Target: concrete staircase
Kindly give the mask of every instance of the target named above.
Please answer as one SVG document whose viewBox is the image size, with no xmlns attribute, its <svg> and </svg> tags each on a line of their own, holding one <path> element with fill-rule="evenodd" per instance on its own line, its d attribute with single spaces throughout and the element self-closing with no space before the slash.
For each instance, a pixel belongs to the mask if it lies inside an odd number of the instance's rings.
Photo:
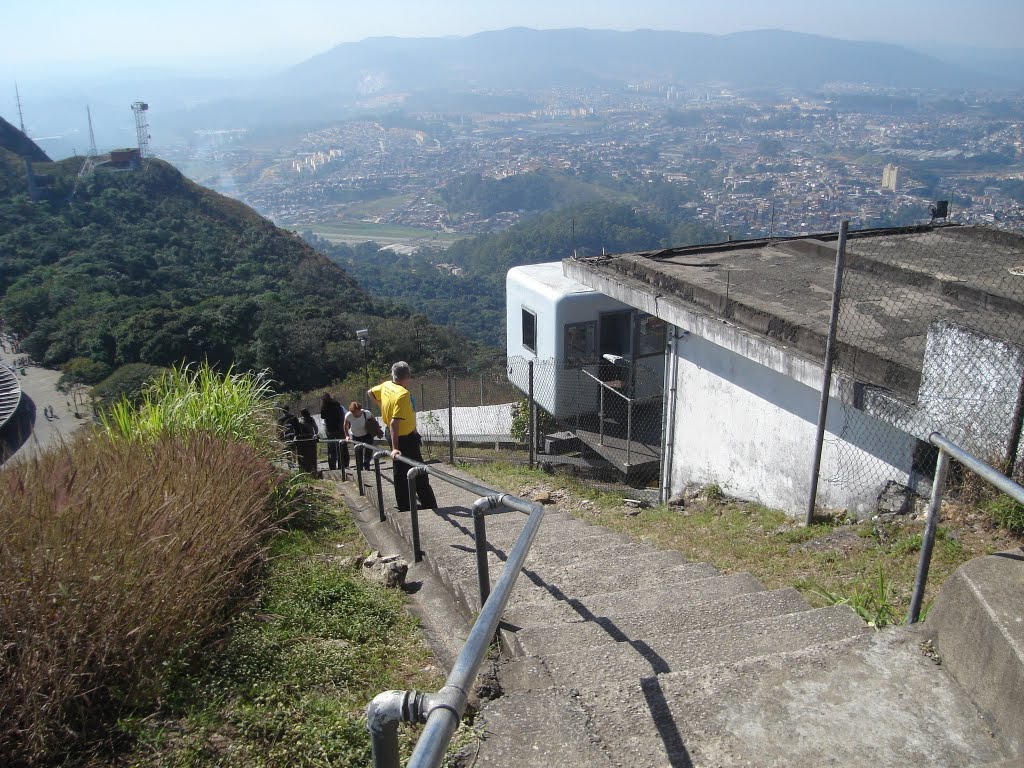
<svg viewBox="0 0 1024 768">
<path fill-rule="evenodd" d="M 996 764 L 1011 757 L 1006 745 L 992 736 L 966 693 L 919 646 L 925 636 L 922 629 L 899 628 L 874 633 L 848 607 L 811 608 L 795 589 L 765 590 L 750 574 L 722 574 L 709 564 L 689 563 L 676 552 L 658 551 L 550 508 L 505 613 L 498 677 L 504 694 L 483 706 L 477 719 L 486 736 L 467 764 L 505 766 L 938 766 L 948 767 Z M 470 495 L 434 480 L 441 510 L 420 513 L 421 546 L 427 567 L 444 584 L 455 604 L 472 615 L 479 607 Z M 492 585 L 526 519 L 520 513 L 488 515 L 487 530 Z M 394 511 L 390 483 L 384 484 L 388 522 L 407 543 L 412 541 L 409 514 Z M 346 495 L 356 499 L 351 483 Z"/>
</svg>

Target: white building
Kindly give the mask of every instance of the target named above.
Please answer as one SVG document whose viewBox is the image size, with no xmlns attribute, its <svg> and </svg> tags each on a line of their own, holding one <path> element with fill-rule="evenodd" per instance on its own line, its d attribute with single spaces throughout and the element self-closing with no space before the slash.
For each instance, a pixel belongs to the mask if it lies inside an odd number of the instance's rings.
<svg viewBox="0 0 1024 768">
<path fill-rule="evenodd" d="M 600 295 L 619 304 L 591 310 L 601 345 L 612 333 L 612 312 L 628 313 L 631 328 L 619 327 L 627 364 L 632 366 L 639 323 L 662 322 L 667 329 L 656 376 L 661 378 L 664 397 L 657 406 L 631 413 L 632 442 L 657 447 L 663 494 L 675 493 L 691 483 L 716 483 L 727 493 L 801 515 L 807 506 L 831 300 L 837 236 L 833 234 L 774 241 L 745 241 L 664 251 L 583 258 L 557 264 L 514 270 L 509 275 L 509 356 L 523 355 L 521 315 L 528 293 L 549 291 L 552 302 L 537 304 L 535 356 L 560 358 L 565 378 L 565 337 L 577 317 L 560 316 L 555 308 L 573 294 Z M 934 462 L 926 437 L 935 429 L 992 463 L 1020 453 L 1020 422 L 1024 408 L 1024 280 L 1007 269 L 1014 260 L 1024 264 L 1024 237 L 963 226 L 851 232 L 847 248 L 846 283 L 835 375 L 832 381 L 817 498 L 818 506 L 871 512 L 888 485 L 927 493 Z M 585 423 L 583 407 L 575 416 L 583 441 L 592 444 L 593 422 Z M 592 447 L 629 474 L 629 461 Z M 657 435 L 643 432 L 654 421 Z"/>
</svg>

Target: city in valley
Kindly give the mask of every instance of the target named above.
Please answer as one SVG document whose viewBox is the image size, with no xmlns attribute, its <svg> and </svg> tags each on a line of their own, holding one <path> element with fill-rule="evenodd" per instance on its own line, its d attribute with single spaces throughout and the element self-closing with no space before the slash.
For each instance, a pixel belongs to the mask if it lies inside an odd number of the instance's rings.
<svg viewBox="0 0 1024 768">
<path fill-rule="evenodd" d="M 639 208 L 652 207 L 650 197 L 636 194 L 645 185 L 660 185 L 661 213 L 710 225 L 736 238 L 832 231 L 846 218 L 854 228 L 923 222 L 936 200 L 949 200 L 949 221 L 1018 228 L 1024 215 L 1024 98 L 961 92 L 956 94 L 835 84 L 814 93 L 728 90 L 710 85 L 686 88 L 668 84 L 640 83 L 619 89 L 555 89 L 529 97 L 544 107 L 487 113 L 397 112 L 401 98 L 327 127 L 258 140 L 243 129 L 221 126 L 195 131 L 191 140 L 156 150 L 200 182 L 246 202 L 278 224 L 336 241 L 375 241 L 401 250 L 425 246 L 442 249 L 458 238 L 504 229 L 536 210 L 454 211 L 442 192 L 465 175 L 495 180 L 538 173 L 554 175 L 575 197 L 632 200 Z M 512 102 L 516 94 L 488 94 Z"/>
</svg>

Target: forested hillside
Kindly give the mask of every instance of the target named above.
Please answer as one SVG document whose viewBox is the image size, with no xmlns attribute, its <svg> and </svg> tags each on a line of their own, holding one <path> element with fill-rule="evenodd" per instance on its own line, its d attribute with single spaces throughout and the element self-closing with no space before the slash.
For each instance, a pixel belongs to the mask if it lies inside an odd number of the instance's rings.
<svg viewBox="0 0 1024 768">
<path fill-rule="evenodd" d="M 0 167 L 0 188 L 10 190 L 0 197 L 0 313 L 7 330 L 20 335 L 24 351 L 43 364 L 56 367 L 88 359 L 94 372 L 108 372 L 129 362 L 163 365 L 206 358 L 216 365 L 269 370 L 284 388 L 297 389 L 319 387 L 362 367 L 363 357 L 354 330 L 369 326 L 374 334 L 370 352 L 383 363 L 402 356 L 418 367 L 463 363 L 473 351 L 457 334 L 432 332 L 427 319 L 392 309 L 386 317 L 351 277 L 292 234 L 279 229 L 243 205 L 189 182 L 175 168 L 158 160 L 147 160 L 142 171 L 99 170 L 75 182 L 78 160 L 37 167 L 39 173 L 50 174 L 47 199 L 33 204 L 24 192 L 26 180 L 15 175 L 17 157 L 9 152 Z"/>
<path fill-rule="evenodd" d="M 696 222 L 672 223 L 636 212 L 630 205 L 593 202 L 536 217 L 500 233 L 458 242 L 442 255 L 427 250 L 410 257 L 380 250 L 374 242 L 354 247 L 311 238 L 315 245 L 354 276 L 361 286 L 374 295 L 388 296 L 442 324 L 451 325 L 474 340 L 496 347 L 505 347 L 505 277 L 509 267 L 560 260 L 571 256 L 574 249 L 581 255 L 636 251 L 725 240 L 721 232 Z M 466 273 L 456 277 L 434 265 L 439 261 L 463 267 Z"/>
</svg>

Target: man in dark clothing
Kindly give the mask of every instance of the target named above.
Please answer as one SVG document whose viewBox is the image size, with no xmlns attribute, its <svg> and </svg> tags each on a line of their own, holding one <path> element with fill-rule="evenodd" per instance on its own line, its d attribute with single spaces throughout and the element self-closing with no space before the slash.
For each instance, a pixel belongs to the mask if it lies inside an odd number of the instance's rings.
<svg viewBox="0 0 1024 768">
<path fill-rule="evenodd" d="M 321 417 L 324 423 L 327 440 L 337 440 L 344 438 L 344 422 L 345 412 L 341 405 L 333 397 L 330 393 L 324 393 L 321 400 Z M 340 468 L 348 469 L 349 463 L 349 453 L 347 444 L 328 442 L 328 461 L 329 469 L 334 470 Z"/>
</svg>

